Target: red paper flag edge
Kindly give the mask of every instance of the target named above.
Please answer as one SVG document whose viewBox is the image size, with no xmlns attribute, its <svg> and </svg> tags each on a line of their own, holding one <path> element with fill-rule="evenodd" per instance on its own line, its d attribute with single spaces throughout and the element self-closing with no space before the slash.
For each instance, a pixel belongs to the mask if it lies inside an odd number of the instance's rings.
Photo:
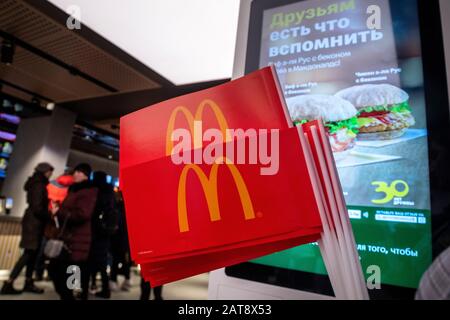
<svg viewBox="0 0 450 320">
<path fill-rule="evenodd" d="M 162 271 L 153 276 L 147 269 L 149 265 L 144 265 L 143 273 L 144 279 L 149 281 L 154 286 L 158 286 L 175 281 L 220 268 L 233 265 L 244 262 L 272 253 L 288 249 L 289 248 L 316 241 L 321 236 L 318 234 L 310 236 L 286 240 L 281 242 L 258 245 L 258 248 L 254 247 L 239 249 L 239 253 L 233 250 L 205 255 L 204 257 L 192 257 L 176 261 L 169 268 L 172 272 L 163 273 Z M 212 262 L 198 265 L 198 259 L 205 259 Z M 214 260 L 215 256 L 219 257 L 219 260 Z"/>
</svg>

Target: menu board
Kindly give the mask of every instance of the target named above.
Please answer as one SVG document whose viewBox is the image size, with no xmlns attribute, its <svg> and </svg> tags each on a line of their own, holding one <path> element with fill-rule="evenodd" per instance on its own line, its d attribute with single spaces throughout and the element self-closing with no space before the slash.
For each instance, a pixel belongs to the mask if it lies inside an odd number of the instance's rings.
<svg viewBox="0 0 450 320">
<path fill-rule="evenodd" d="M 260 67 L 275 65 L 292 119 L 296 123 L 303 123 L 318 118 L 323 120 L 327 128 L 355 236 L 363 270 L 367 278 L 372 274 L 366 271 L 372 266 L 379 267 L 382 283 L 401 287 L 416 288 L 422 275 L 431 262 L 431 216 L 426 111 L 420 34 L 416 1 L 362 0 L 311 0 L 297 2 L 264 11 L 259 62 Z M 317 244 L 310 244 L 258 259 L 251 262 L 288 269 L 322 274 L 326 272 Z"/>
</svg>

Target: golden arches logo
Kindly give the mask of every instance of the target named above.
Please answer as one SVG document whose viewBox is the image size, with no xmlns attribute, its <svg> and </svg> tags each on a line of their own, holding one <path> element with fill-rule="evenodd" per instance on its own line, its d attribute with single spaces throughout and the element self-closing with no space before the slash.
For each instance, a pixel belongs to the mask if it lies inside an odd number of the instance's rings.
<svg viewBox="0 0 450 320">
<path fill-rule="evenodd" d="M 218 172 L 219 166 L 226 166 L 229 170 L 233 178 L 238 191 L 244 214 L 246 220 L 254 219 L 255 217 L 252 201 L 245 182 L 237 167 L 228 158 L 222 157 L 217 159 L 212 166 L 208 177 L 198 165 L 194 164 L 187 164 L 183 169 L 180 176 L 178 188 L 178 219 L 180 232 L 185 232 L 189 231 L 189 227 L 187 210 L 186 185 L 189 172 L 193 171 L 199 179 L 206 199 L 211 221 L 218 221 L 221 219 L 218 195 Z M 216 117 L 220 130 L 227 141 L 231 140 L 228 130 L 228 124 L 219 106 L 213 100 L 204 100 L 198 107 L 194 116 L 185 106 L 178 106 L 172 113 L 169 119 L 167 130 L 166 143 L 166 155 L 171 155 L 173 148 L 172 134 L 177 116 L 180 112 L 184 116 L 188 123 L 189 129 L 192 135 L 194 131 L 194 121 L 201 121 L 203 116 L 204 109 L 209 106 Z M 202 148 L 202 142 L 194 140 L 194 148 Z"/>
<path fill-rule="evenodd" d="M 199 179 L 202 186 L 209 210 L 211 221 L 217 221 L 221 219 L 218 198 L 218 189 L 217 185 L 218 181 L 218 169 L 220 165 L 224 165 L 228 168 L 232 175 L 239 195 L 246 220 L 254 219 L 255 215 L 251 199 L 247 188 L 242 176 L 236 166 L 226 159 L 223 159 L 222 162 L 217 162 L 213 164 L 208 178 L 204 172 L 196 164 L 189 164 L 184 167 L 179 180 L 178 199 L 178 215 L 180 232 L 184 232 L 189 231 L 189 227 L 187 215 L 186 192 L 186 182 L 189 171 L 193 170 Z"/>
<path fill-rule="evenodd" d="M 228 124 L 220 108 L 214 101 L 210 100 L 203 100 L 198 107 L 194 116 L 187 108 L 183 106 L 179 106 L 175 108 L 171 115 L 169 119 L 167 131 L 166 142 L 166 155 L 168 156 L 172 154 L 173 147 L 172 134 L 174 130 L 175 122 L 178 114 L 180 113 L 184 116 L 188 123 L 191 134 L 193 134 L 194 130 L 194 121 L 201 121 L 202 119 L 205 108 L 209 106 L 214 113 L 217 120 L 221 132 L 226 141 L 232 141 L 228 131 Z M 194 148 L 197 149 L 202 147 L 202 142 L 194 138 Z"/>
</svg>

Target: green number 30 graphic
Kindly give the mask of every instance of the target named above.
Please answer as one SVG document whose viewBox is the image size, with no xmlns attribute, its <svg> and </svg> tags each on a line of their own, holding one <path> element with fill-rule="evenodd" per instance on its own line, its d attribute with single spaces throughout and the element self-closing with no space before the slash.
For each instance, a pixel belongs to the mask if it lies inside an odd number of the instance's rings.
<svg viewBox="0 0 450 320">
<path fill-rule="evenodd" d="M 377 186 L 378 186 L 375 191 L 380 193 L 384 193 L 385 197 L 381 199 L 373 200 L 372 199 L 372 203 L 379 204 L 385 204 L 391 201 L 395 197 L 399 197 L 401 198 L 406 196 L 409 192 L 409 188 L 408 184 L 404 181 L 400 180 L 395 180 L 397 181 L 393 181 L 389 186 L 388 184 L 384 182 L 376 181 L 372 182 L 372 185 Z M 398 188 L 398 184 L 403 186 L 403 190 L 401 192 Z"/>
</svg>

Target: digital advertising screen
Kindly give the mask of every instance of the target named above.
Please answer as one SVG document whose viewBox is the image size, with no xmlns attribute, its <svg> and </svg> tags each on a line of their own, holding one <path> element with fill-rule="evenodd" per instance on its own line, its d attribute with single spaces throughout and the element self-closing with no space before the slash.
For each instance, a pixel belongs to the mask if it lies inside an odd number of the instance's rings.
<svg viewBox="0 0 450 320">
<path fill-rule="evenodd" d="M 428 137 L 421 36 L 417 1 L 361 0 L 308 0 L 297 1 L 264 10 L 260 27 L 259 56 L 247 57 L 258 61 L 250 64 L 256 67 L 275 66 L 292 120 L 298 125 L 320 117 L 325 124 L 339 174 L 365 278 L 372 274 L 365 271 L 371 266 L 379 267 L 382 284 L 416 289 L 422 276 L 432 261 L 432 242 Z M 317 244 L 309 244 L 253 260 L 254 264 L 323 275 L 327 273 Z"/>
</svg>

